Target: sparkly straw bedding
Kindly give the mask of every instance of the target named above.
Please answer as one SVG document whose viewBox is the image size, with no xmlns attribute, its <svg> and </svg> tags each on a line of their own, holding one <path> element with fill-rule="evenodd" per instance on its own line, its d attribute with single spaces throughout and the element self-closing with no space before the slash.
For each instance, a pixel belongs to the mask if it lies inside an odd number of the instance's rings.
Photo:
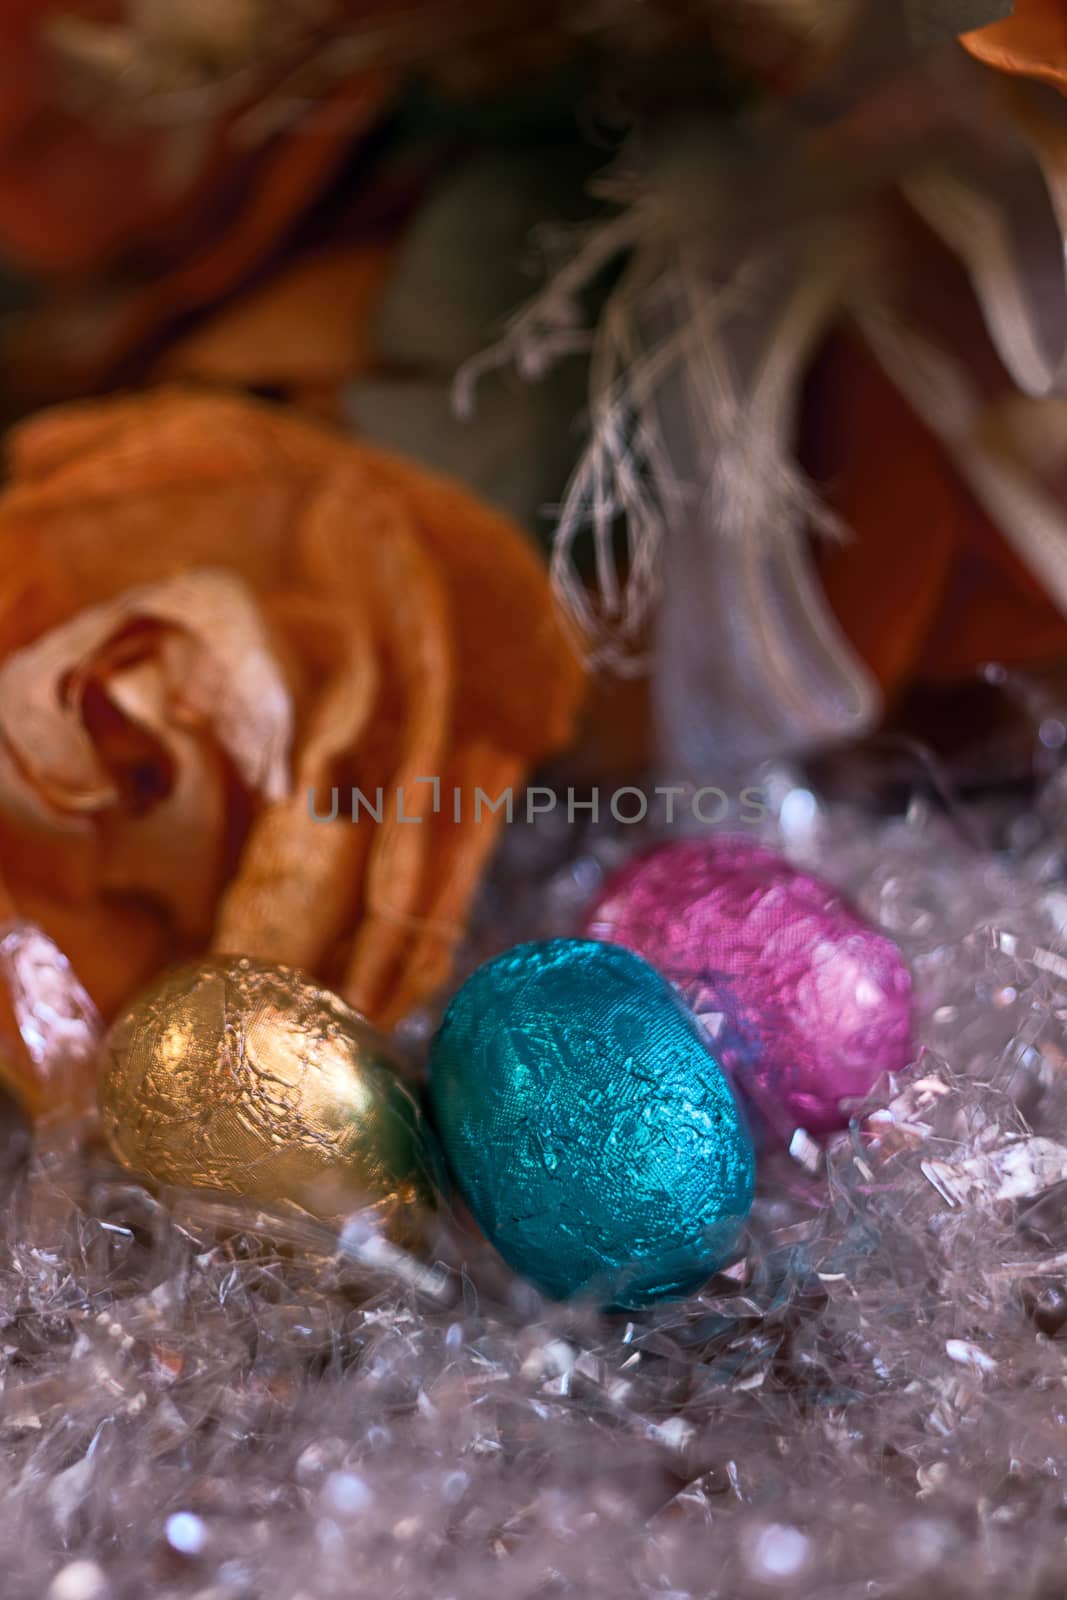
<svg viewBox="0 0 1067 1600">
<path fill-rule="evenodd" d="M 1060 1592 L 1065 1441 L 1063 1331 L 1067 1326 L 1064 959 L 1055 953 L 1065 905 L 1055 886 L 1056 853 L 1037 829 L 1012 857 L 974 848 L 942 817 L 914 806 L 908 818 L 882 823 L 834 809 L 787 845 L 797 862 L 825 873 L 900 942 L 915 975 L 921 1055 L 909 1073 L 879 1085 L 852 1127 L 807 1166 L 782 1152 L 764 1163 L 749 1235 L 739 1262 L 682 1303 L 624 1316 L 547 1303 L 505 1271 L 459 1216 L 443 1224 L 427 1262 L 399 1253 L 387 1269 L 369 1261 L 357 1229 L 337 1245 L 327 1229 L 264 1216 L 239 1203 L 171 1191 L 153 1197 L 100 1156 L 79 1157 L 55 1134 L 31 1154 L 14 1123 L 8 1135 L 0 1290 L 5 1358 L 0 1552 L 5 1596 L 79 1600 L 198 1596 L 205 1600 L 329 1600 L 350 1595 L 698 1597 L 928 1595 L 933 1575 L 944 1595 L 1037 1597 Z M 567 835 L 547 824 L 509 831 L 463 956 L 466 967 L 517 939 L 569 932 L 639 829 Z M 404 1035 L 416 1056 L 433 1018 Z"/>
</svg>

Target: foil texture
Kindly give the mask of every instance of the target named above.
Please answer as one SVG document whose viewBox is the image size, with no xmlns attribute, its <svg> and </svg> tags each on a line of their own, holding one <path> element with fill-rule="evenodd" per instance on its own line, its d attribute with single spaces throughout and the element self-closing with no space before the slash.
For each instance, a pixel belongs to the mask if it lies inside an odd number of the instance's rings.
<svg viewBox="0 0 1067 1600">
<path fill-rule="evenodd" d="M 911 978 L 894 943 L 862 917 L 829 885 L 740 834 L 671 841 L 639 856 L 612 876 L 585 921 L 586 936 L 615 941 L 637 952 L 673 981 L 707 1027 L 728 1069 L 754 1111 L 765 1138 L 789 1139 L 797 1126 L 819 1135 L 847 1126 L 851 1105 L 863 1098 L 884 1073 L 902 1070 L 912 1055 Z"/>
<path fill-rule="evenodd" d="M 388 1039 L 330 992 L 298 972 L 243 958 L 198 961 L 167 972 L 118 1018 L 104 1041 L 99 1086 L 101 1120 L 111 1147 L 123 1164 L 166 1183 L 235 1193 L 267 1205 L 293 1203 L 319 1216 L 342 1216 L 360 1207 L 377 1206 L 390 1229 L 405 1234 L 421 1208 L 435 1204 L 437 1162 L 419 1106 L 401 1077 L 402 1066 Z"/>
<path fill-rule="evenodd" d="M 515 1270 L 557 1299 L 585 1293 L 611 1305 L 634 1307 L 695 1289 L 728 1260 L 751 1206 L 755 1169 L 751 1138 L 727 1079 L 674 990 L 653 968 L 626 949 L 586 940 L 561 939 L 521 944 L 478 969 L 451 1002 L 431 1049 L 430 1102 L 452 1176 L 486 1235 Z"/>
</svg>

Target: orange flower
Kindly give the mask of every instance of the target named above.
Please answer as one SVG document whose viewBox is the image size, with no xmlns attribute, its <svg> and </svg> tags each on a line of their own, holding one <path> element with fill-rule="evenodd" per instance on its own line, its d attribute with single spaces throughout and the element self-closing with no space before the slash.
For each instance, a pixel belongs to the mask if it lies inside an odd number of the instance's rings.
<svg viewBox="0 0 1067 1600">
<path fill-rule="evenodd" d="M 229 302 L 171 348 L 158 364 L 158 378 L 270 392 L 333 420 L 339 415 L 342 386 L 351 378 L 373 368 L 372 321 L 394 256 L 391 248 L 377 241 L 310 253 L 275 273 L 262 285 Z"/>
<path fill-rule="evenodd" d="M 40 297 L 5 333 L 2 358 L 24 405 L 98 391 L 145 376 L 165 334 L 184 335 L 190 318 L 220 302 L 286 253 L 300 221 L 342 175 L 354 146 L 382 120 L 411 72 L 427 73 L 462 93 L 538 63 L 555 0 L 524 8 L 501 7 L 487 0 L 316 0 L 17 0 L 0 7 L 0 253 L 29 271 Z M 228 365 L 249 327 L 241 321 L 192 355 Z M 309 277 L 302 272 L 281 296 L 280 311 L 290 318 L 307 299 Z M 362 168 L 357 185 L 373 213 L 375 177 Z M 384 173 L 383 190 L 410 183 Z M 323 363 L 312 355 L 295 376 Z M 327 263 L 326 277 L 337 280 L 337 263 Z M 341 309 L 322 321 L 338 327 Z"/>
<path fill-rule="evenodd" d="M 11 0 L 0 20 L 0 251 L 41 280 L 42 300 L 8 335 L 4 357 L 25 393 L 52 398 L 93 388 L 159 330 L 217 300 L 248 278 L 334 178 L 351 147 L 375 124 L 392 99 L 398 74 L 382 69 L 351 70 L 314 58 L 322 39 L 285 32 L 286 10 L 254 0 L 212 0 L 194 7 L 156 0 L 131 10 L 114 0 Z M 339 14 L 356 26 L 371 25 L 390 0 L 339 0 Z"/>
<path fill-rule="evenodd" d="M 966 487 L 940 443 L 928 431 L 861 344 L 838 333 L 827 343 L 808 382 L 805 462 L 852 536 L 844 543 L 819 542 L 818 563 L 826 595 L 848 639 L 873 672 L 891 712 L 913 684 L 950 685 L 970 682 L 987 661 L 1032 669 L 1060 660 L 1067 654 L 1067 620 Z M 1034 417 L 1027 415 L 1021 430 L 1037 435 Z M 990 407 L 990 425 L 1005 409 Z"/>
<path fill-rule="evenodd" d="M 238 399 L 164 391 L 46 412 L 15 431 L 10 444 L 11 482 L 0 507 L 0 893 L 58 943 L 106 1015 L 163 963 L 201 950 L 239 952 L 312 970 L 378 1022 L 390 1023 L 440 986 L 503 814 L 472 807 L 476 787 L 493 797 L 570 736 L 583 674 L 553 612 L 544 570 L 518 530 L 457 486 L 279 410 Z M 13 1054 L 6 1069 L 25 1099 L 41 1102 L 40 1088 Z M 381 814 L 351 822 L 353 787 Z M 464 796 L 457 821 L 452 790 Z"/>
<path fill-rule="evenodd" d="M 1015 0 L 1014 12 L 1009 18 L 961 36 L 964 46 L 978 59 L 1004 72 L 1040 79 L 1067 92 L 1067 0 Z"/>
<path fill-rule="evenodd" d="M 108 265 L 136 246 L 140 270 L 156 271 L 210 236 L 212 258 L 227 250 L 237 259 L 255 258 L 332 174 L 351 140 L 380 110 L 392 87 L 377 73 L 323 81 L 298 115 L 290 110 L 274 135 L 251 142 L 236 131 L 240 120 L 275 92 L 279 79 L 300 64 L 296 39 L 275 63 L 256 61 L 256 45 L 270 18 L 253 5 L 228 3 L 179 8 L 160 3 L 139 8 L 151 48 L 166 59 L 207 61 L 215 54 L 216 83 L 155 83 L 138 56 L 142 41 L 119 0 L 11 0 L 0 23 L 0 242 L 5 252 L 38 272 L 69 274 Z M 143 97 L 158 110 L 139 116 L 133 87 L 141 74 L 146 78 Z M 71 64 L 85 56 L 84 83 Z M 205 260 L 198 270 L 207 277 L 219 270 Z M 240 28 L 223 26 L 232 12 Z"/>
</svg>

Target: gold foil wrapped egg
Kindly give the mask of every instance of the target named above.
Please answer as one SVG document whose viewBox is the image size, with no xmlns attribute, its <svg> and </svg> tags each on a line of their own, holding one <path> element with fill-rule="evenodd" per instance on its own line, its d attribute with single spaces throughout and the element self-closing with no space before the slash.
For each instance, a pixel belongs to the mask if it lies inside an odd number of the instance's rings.
<svg viewBox="0 0 1067 1600">
<path fill-rule="evenodd" d="M 294 970 L 239 958 L 201 961 L 167 972 L 116 1021 L 105 1039 L 98 1095 L 104 1130 L 119 1161 L 165 1183 L 234 1192 L 264 1205 L 292 1202 L 324 1218 L 374 1205 L 393 1236 L 407 1236 L 419 1209 L 434 1204 L 437 1159 L 433 1139 L 414 1098 L 397 1074 L 398 1061 L 387 1039 L 336 996 Z"/>
</svg>

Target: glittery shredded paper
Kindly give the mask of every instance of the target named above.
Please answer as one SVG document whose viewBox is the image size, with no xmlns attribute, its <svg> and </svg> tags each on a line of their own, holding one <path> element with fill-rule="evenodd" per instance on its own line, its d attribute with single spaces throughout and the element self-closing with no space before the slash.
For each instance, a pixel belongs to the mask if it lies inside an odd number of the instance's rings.
<svg viewBox="0 0 1067 1600">
<path fill-rule="evenodd" d="M 144 1191 L 100 1156 L 78 1157 L 46 1130 L 27 1169 L 15 1170 L 20 1140 L 10 1142 L 0 1270 L 4 1384 L 0 1401 L 0 1568 L 4 1600 L 193 1600 L 476 1600 L 534 1596 L 705 1600 L 1035 1597 L 1061 1594 L 1067 1477 L 1067 963 L 1061 854 L 1030 818 L 1013 856 L 976 849 L 948 821 L 918 808 L 890 823 L 789 803 L 779 844 L 842 887 L 901 944 L 915 974 L 921 1055 L 909 1072 L 879 1086 L 852 1129 L 824 1152 L 804 1137 L 765 1163 L 745 1253 L 690 1300 L 629 1317 L 549 1304 L 509 1275 L 459 1219 L 445 1226 L 428 1260 L 415 1261 L 353 1218 L 340 1246 L 323 1226 L 254 1214 L 230 1199 Z M 467 954 L 467 967 L 517 939 L 567 932 L 642 829 L 582 835 L 554 818 L 510 830 Z M 426 1027 L 406 1029 L 416 1055 Z"/>
</svg>

